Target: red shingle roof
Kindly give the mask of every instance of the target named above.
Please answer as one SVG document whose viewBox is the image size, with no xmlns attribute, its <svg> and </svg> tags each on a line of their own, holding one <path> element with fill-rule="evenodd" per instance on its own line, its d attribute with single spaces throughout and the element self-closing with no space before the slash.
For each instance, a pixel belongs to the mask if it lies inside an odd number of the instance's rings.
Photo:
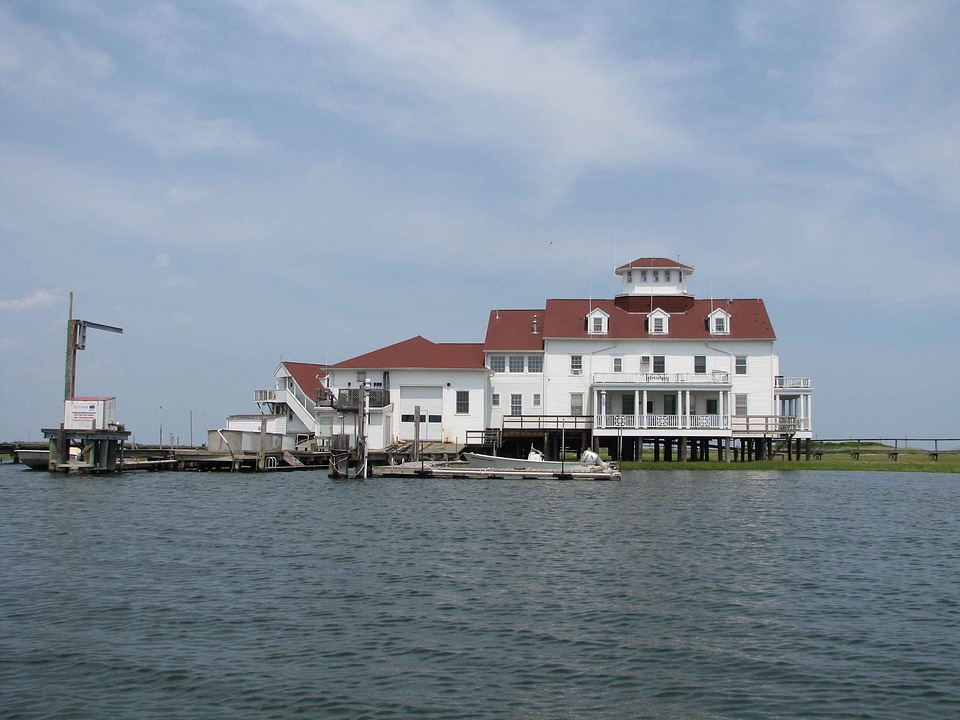
<svg viewBox="0 0 960 720">
<path fill-rule="evenodd" d="M 613 300 L 555 299 L 547 302 L 546 309 L 538 311 L 493 311 L 488 325 L 486 351 L 527 350 L 542 350 L 544 338 L 597 338 L 604 337 L 620 339 L 654 337 L 659 338 L 716 340 L 720 338 L 774 340 L 775 335 L 763 301 L 759 299 L 743 299 L 727 301 L 695 300 L 693 308 L 683 313 L 670 314 L 668 335 L 650 335 L 646 328 L 646 313 L 628 313 L 617 306 Z M 731 315 L 729 335 L 718 336 L 709 334 L 706 317 L 716 308 L 722 308 Z M 603 336 L 588 334 L 584 317 L 593 309 L 601 309 L 609 315 L 608 332 Z M 540 332 L 538 336 L 530 333 L 533 314 L 538 314 Z"/>
<path fill-rule="evenodd" d="M 326 366 L 317 364 L 308 363 L 290 362 L 285 361 L 281 363 L 287 370 L 301 389 L 308 397 L 312 398 L 316 397 L 316 392 L 318 388 L 323 387 L 323 380 L 327 375 Z"/>
<path fill-rule="evenodd" d="M 616 273 L 634 268 L 681 268 L 687 270 L 689 274 L 693 272 L 693 268 L 676 261 L 671 260 L 667 258 L 639 258 L 631 262 L 621 266 L 616 269 Z"/>
<path fill-rule="evenodd" d="M 515 350 L 534 351 L 543 351 L 543 329 L 546 310 L 495 310 L 490 313 L 484 347 L 485 351 L 511 351 Z M 539 333 L 534 333 L 533 329 L 534 316 L 537 319 Z"/>
<path fill-rule="evenodd" d="M 339 369 L 386 369 L 409 368 L 451 369 L 478 369 L 484 367 L 483 345 L 476 343 L 435 343 L 420 336 L 409 339 L 335 364 L 329 367 Z"/>
</svg>

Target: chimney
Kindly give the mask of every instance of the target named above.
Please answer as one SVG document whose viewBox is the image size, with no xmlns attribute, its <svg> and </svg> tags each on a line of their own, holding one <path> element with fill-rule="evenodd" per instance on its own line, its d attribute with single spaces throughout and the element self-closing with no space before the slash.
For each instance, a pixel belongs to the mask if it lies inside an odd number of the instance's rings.
<svg viewBox="0 0 960 720">
<path fill-rule="evenodd" d="M 539 327 L 538 316 L 534 314 L 532 324 L 532 334 L 539 334 Z"/>
</svg>

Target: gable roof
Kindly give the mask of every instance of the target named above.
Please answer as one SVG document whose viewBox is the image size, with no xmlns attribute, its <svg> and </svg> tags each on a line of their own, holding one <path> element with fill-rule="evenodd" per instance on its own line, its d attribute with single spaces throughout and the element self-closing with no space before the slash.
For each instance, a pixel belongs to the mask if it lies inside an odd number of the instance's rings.
<svg viewBox="0 0 960 720">
<path fill-rule="evenodd" d="M 615 272 L 617 273 L 634 268 L 680 268 L 688 271 L 689 273 L 693 273 L 693 268 L 676 261 L 671 260 L 667 258 L 639 258 L 631 262 L 617 268 Z"/>
<path fill-rule="evenodd" d="M 324 387 L 323 381 L 327 375 L 327 371 L 326 366 L 317 364 L 282 361 L 281 364 L 290 374 L 301 389 L 309 398 L 316 398 L 316 392 L 319 388 Z"/>
<path fill-rule="evenodd" d="M 331 365 L 331 369 L 484 369 L 483 345 L 477 343 L 435 343 L 419 335 L 407 340 Z"/>
</svg>

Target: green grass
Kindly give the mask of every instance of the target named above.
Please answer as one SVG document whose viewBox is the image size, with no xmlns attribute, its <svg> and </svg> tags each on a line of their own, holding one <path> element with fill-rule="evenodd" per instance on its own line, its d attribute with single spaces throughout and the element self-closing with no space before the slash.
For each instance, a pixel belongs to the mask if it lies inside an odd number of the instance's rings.
<svg viewBox="0 0 960 720">
<path fill-rule="evenodd" d="M 771 460 L 742 462 L 734 461 L 729 463 L 716 460 L 716 452 L 712 453 L 710 461 L 682 462 L 653 462 L 651 453 L 647 452 L 645 461 L 623 462 L 623 470 L 639 469 L 650 470 L 796 470 L 888 471 L 915 472 L 960 473 L 960 451 L 940 452 L 937 461 L 930 460 L 927 449 L 915 448 L 897 448 L 898 460 L 892 460 L 889 455 L 895 448 L 878 443 L 860 443 L 858 459 L 852 458 L 850 452 L 857 450 L 857 442 L 849 443 L 814 444 L 812 452 L 822 452 L 822 459 L 801 460 L 781 458 Z"/>
</svg>

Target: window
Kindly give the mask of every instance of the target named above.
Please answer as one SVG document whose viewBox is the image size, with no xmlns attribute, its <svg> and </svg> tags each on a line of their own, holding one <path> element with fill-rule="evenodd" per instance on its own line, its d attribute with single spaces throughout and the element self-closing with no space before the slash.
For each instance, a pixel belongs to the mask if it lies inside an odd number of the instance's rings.
<svg viewBox="0 0 960 720">
<path fill-rule="evenodd" d="M 653 282 L 659 282 L 659 271 L 657 270 L 653 270 Z"/>
<path fill-rule="evenodd" d="M 652 332 L 655 333 L 660 334 L 664 333 L 664 318 L 660 317 L 654 317 L 653 320 L 653 328 Z"/>
<path fill-rule="evenodd" d="M 621 398 L 621 411 L 623 415 L 634 415 L 634 396 L 625 394 Z"/>
<path fill-rule="evenodd" d="M 494 407 L 499 407 L 500 403 L 500 397 L 499 393 L 493 393 L 491 397 L 491 405 Z"/>
<path fill-rule="evenodd" d="M 707 398 L 706 401 L 706 414 L 711 415 L 718 415 L 718 400 L 715 398 Z"/>
<path fill-rule="evenodd" d="M 641 282 L 647 282 L 647 271 L 645 270 L 641 270 Z"/>
<path fill-rule="evenodd" d="M 626 279 L 628 283 L 632 282 L 632 270 L 628 270 Z"/>
<path fill-rule="evenodd" d="M 747 356 L 736 356 L 735 361 L 735 373 L 739 375 L 743 375 L 747 374 Z"/>
<path fill-rule="evenodd" d="M 403 414 L 401 417 L 401 421 L 405 423 L 413 423 L 417 422 L 415 414 Z M 421 415 L 419 420 L 422 424 L 427 422 L 427 415 Z"/>
<path fill-rule="evenodd" d="M 671 271 L 669 270 L 665 270 L 664 273 L 664 280 L 668 283 L 671 279 Z"/>
<path fill-rule="evenodd" d="M 714 332 L 717 334 L 726 334 L 726 318 L 722 316 L 716 316 L 714 322 Z"/>
<path fill-rule="evenodd" d="M 533 394 L 533 406 L 536 407 L 540 407 L 541 403 L 541 394 L 537 393 Z"/>
<path fill-rule="evenodd" d="M 504 356 L 495 355 L 490 357 L 490 368 L 493 372 L 497 373 L 501 373 L 505 372 L 505 360 Z"/>
<path fill-rule="evenodd" d="M 524 369 L 524 356 L 509 356 L 509 371 L 512 373 L 523 373 Z"/>
<path fill-rule="evenodd" d="M 362 384 L 366 380 L 367 376 L 366 371 L 358 371 L 356 374 L 356 379 L 358 384 Z"/>
<path fill-rule="evenodd" d="M 570 414 L 573 416 L 582 416 L 584 413 L 583 400 L 584 396 L 583 393 L 571 393 L 570 398 Z"/>
<path fill-rule="evenodd" d="M 608 330 L 608 322 L 609 316 L 601 310 L 595 309 L 586 316 L 586 329 L 589 334 L 606 334 Z"/>
<path fill-rule="evenodd" d="M 527 356 L 527 370 L 531 373 L 541 373 L 543 369 L 543 356 L 539 355 Z"/>
<path fill-rule="evenodd" d="M 511 394 L 511 403 L 510 414 L 513 416 L 517 416 L 522 415 L 522 394 Z"/>
<path fill-rule="evenodd" d="M 653 356 L 653 373 L 665 373 L 665 356 Z"/>
<path fill-rule="evenodd" d="M 441 423 L 442 421 L 442 416 L 440 415 L 429 415 L 427 420 L 431 423 Z"/>
<path fill-rule="evenodd" d="M 613 371 L 618 373 L 622 372 L 622 358 L 618 357 L 613 357 Z"/>
<path fill-rule="evenodd" d="M 469 413 L 469 391 L 457 391 L 456 396 L 456 414 L 465 414 Z"/>
<path fill-rule="evenodd" d="M 582 375 L 582 355 L 571 355 L 571 375 Z"/>
<path fill-rule="evenodd" d="M 734 414 L 738 416 L 747 416 L 747 394 L 737 394 L 734 396 L 735 402 L 735 407 Z"/>
<path fill-rule="evenodd" d="M 707 372 L 706 365 L 706 356 L 694 356 L 694 373 L 699 374 L 703 374 Z"/>
</svg>

